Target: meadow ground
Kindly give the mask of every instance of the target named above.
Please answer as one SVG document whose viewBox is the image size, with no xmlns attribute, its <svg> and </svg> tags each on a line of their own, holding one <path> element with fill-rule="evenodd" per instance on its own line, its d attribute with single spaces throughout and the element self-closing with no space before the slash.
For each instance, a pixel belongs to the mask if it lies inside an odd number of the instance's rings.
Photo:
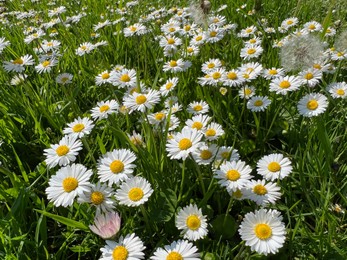
<svg viewBox="0 0 347 260">
<path fill-rule="evenodd" d="M 347 204 L 347 86 L 346 82 L 347 38 L 347 5 L 344 0 L 327 1 L 323 0 L 271 1 L 251 0 L 201 1 L 125 1 L 99 0 L 59 1 L 0 1 L 0 181 L 0 259 L 170 259 L 347 259 L 347 224 L 345 211 Z"/>
</svg>

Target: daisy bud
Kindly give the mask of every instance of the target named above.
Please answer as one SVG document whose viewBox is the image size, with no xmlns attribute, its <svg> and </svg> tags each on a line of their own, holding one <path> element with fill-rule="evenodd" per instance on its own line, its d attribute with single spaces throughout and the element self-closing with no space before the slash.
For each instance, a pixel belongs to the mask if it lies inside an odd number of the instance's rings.
<svg viewBox="0 0 347 260">
<path fill-rule="evenodd" d="M 120 228 L 121 223 L 121 219 L 117 212 L 109 212 L 105 214 L 100 214 L 95 217 L 94 221 L 94 225 L 90 225 L 89 227 L 94 233 L 98 235 L 105 240 L 114 238 L 114 237 L 118 232 Z"/>
</svg>

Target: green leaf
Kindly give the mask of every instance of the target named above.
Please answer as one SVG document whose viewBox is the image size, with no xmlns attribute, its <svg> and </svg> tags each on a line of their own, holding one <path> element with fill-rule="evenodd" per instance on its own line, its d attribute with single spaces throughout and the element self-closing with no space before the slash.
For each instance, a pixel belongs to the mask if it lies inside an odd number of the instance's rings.
<svg viewBox="0 0 347 260">
<path fill-rule="evenodd" d="M 89 228 L 82 223 L 74 220 L 50 213 L 37 209 L 33 209 L 36 211 L 42 214 L 59 222 L 68 226 L 83 230 L 89 230 Z"/>
<path fill-rule="evenodd" d="M 234 235 L 235 234 L 237 229 L 237 225 L 235 220 L 232 216 L 223 214 L 221 214 L 216 217 L 211 223 L 211 224 L 213 228 L 213 232 L 215 237 L 218 238 L 220 237 L 224 239 L 231 239 Z"/>
</svg>

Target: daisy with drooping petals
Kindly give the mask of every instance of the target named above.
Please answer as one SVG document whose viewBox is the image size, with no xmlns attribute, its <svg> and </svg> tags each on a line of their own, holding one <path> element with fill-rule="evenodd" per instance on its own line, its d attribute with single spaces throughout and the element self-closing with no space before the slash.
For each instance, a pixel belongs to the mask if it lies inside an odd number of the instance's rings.
<svg viewBox="0 0 347 260">
<path fill-rule="evenodd" d="M 337 98 L 346 98 L 347 96 L 347 84 L 344 82 L 338 82 L 336 83 L 332 83 L 328 85 L 328 90 L 331 96 L 336 99 Z"/>
<path fill-rule="evenodd" d="M 46 163 L 48 168 L 50 168 L 54 167 L 59 164 L 59 166 L 65 166 L 69 164 L 70 162 L 74 162 L 75 161 L 79 151 L 82 149 L 82 145 L 81 141 L 77 140 L 77 136 L 65 136 L 60 140 L 59 144 L 54 144 L 50 146 L 52 147 L 44 150 L 44 154 L 47 158 L 45 160 Z"/>
<path fill-rule="evenodd" d="M 299 113 L 305 117 L 311 117 L 316 116 L 322 113 L 324 113 L 328 105 L 328 101 L 326 97 L 322 94 L 318 93 L 310 93 L 301 98 L 297 106 Z"/>
<path fill-rule="evenodd" d="M 59 84 L 66 85 L 72 83 L 73 75 L 69 73 L 61 73 L 63 74 L 59 74 L 56 78 L 56 82 Z"/>
<path fill-rule="evenodd" d="M 166 145 L 166 151 L 168 152 L 168 156 L 172 159 L 181 159 L 185 160 L 188 156 L 198 148 L 200 144 L 200 140 L 202 139 L 202 133 L 195 129 L 192 129 L 188 127 L 184 127 L 181 132 L 174 135 L 172 139 L 169 139 Z"/>
<path fill-rule="evenodd" d="M 121 223 L 121 219 L 118 213 L 116 212 L 108 212 L 104 214 L 95 215 L 97 216 L 94 219 L 94 225 L 90 225 L 89 227 L 92 231 L 94 233 L 98 235 L 102 238 L 106 240 L 107 239 L 112 239 L 118 232 L 120 228 Z"/>
<path fill-rule="evenodd" d="M 128 235 L 124 237 L 122 235 L 118 242 L 112 241 L 107 239 L 105 247 L 101 248 L 102 255 L 99 260 L 135 260 L 144 259 L 144 249 L 146 248 L 140 238 L 133 233 Z"/>
<path fill-rule="evenodd" d="M 10 72 L 12 71 L 20 73 L 24 71 L 25 70 L 25 66 L 32 65 L 34 64 L 34 60 L 32 56 L 33 55 L 26 55 L 21 57 L 14 60 L 9 61 L 4 61 L 4 62 L 3 66 L 6 71 Z"/>
<path fill-rule="evenodd" d="M 165 97 L 166 96 L 177 86 L 178 82 L 179 79 L 176 77 L 175 77 L 168 79 L 165 83 L 165 84 L 160 87 L 160 94 Z"/>
<path fill-rule="evenodd" d="M 125 96 L 123 104 L 130 110 L 130 113 L 137 110 L 137 111 L 144 112 L 147 110 L 145 109 L 152 109 L 155 104 L 159 103 L 160 99 L 160 95 L 158 91 L 154 90 L 149 90 L 148 93 L 140 93 L 134 92 L 130 95 Z"/>
<path fill-rule="evenodd" d="M 125 180 L 132 176 L 135 167 L 137 167 L 133 163 L 136 159 L 136 155 L 128 149 L 115 149 L 111 152 L 107 152 L 99 161 L 98 168 L 97 166 L 98 171 L 97 173 L 101 182 L 108 182 L 109 187 L 113 184 L 117 184 L 121 181 Z"/>
<path fill-rule="evenodd" d="M 218 160 L 231 161 L 235 161 L 239 160 L 239 155 L 238 150 L 230 146 L 221 146 L 218 151 L 216 159 Z"/>
<path fill-rule="evenodd" d="M 103 213 L 111 212 L 115 206 L 115 202 L 111 199 L 113 193 L 112 189 L 103 184 L 99 183 L 95 184 L 91 184 L 88 190 L 83 192 L 79 197 L 78 200 L 79 203 L 90 203 L 91 205 L 96 207 L 96 215 Z"/>
<path fill-rule="evenodd" d="M 85 135 L 87 135 L 90 133 L 94 126 L 93 122 L 86 117 L 82 118 L 78 117 L 79 118 L 75 119 L 72 123 L 68 123 L 68 127 L 66 127 L 63 131 L 63 133 L 67 135 L 76 136 L 77 138 L 81 138 Z"/>
<path fill-rule="evenodd" d="M 228 192 L 235 191 L 239 189 L 245 188 L 249 181 L 252 177 L 250 174 L 252 170 L 251 168 L 242 161 L 233 161 L 229 162 L 229 161 L 221 165 L 219 170 L 216 170 L 213 176 L 219 180 L 218 182 L 221 186 L 226 188 Z"/>
<path fill-rule="evenodd" d="M 252 96 L 247 103 L 247 108 L 254 112 L 264 111 L 271 103 L 271 100 L 266 96 Z"/>
<path fill-rule="evenodd" d="M 47 198 L 57 207 L 60 206 L 66 207 L 72 205 L 76 196 L 81 195 L 84 191 L 88 191 L 90 183 L 89 180 L 93 173 L 91 170 L 89 170 L 84 166 L 80 164 L 74 164 L 61 168 L 57 171 L 56 175 L 52 176 L 49 181 L 49 185 L 46 189 Z"/>
<path fill-rule="evenodd" d="M 190 204 L 190 205 L 183 208 L 177 213 L 176 222 L 176 227 L 180 230 L 182 230 L 182 234 L 184 238 L 190 240 L 195 241 L 202 238 L 207 235 L 208 232 L 207 227 L 207 223 L 206 216 L 203 215 L 201 209 L 199 209 L 196 205 Z"/>
<path fill-rule="evenodd" d="M 251 247 L 251 250 L 261 254 L 267 255 L 271 253 L 277 253 L 279 249 L 283 246 L 285 239 L 286 232 L 284 223 L 282 221 L 282 217 L 278 211 L 274 210 L 261 209 L 246 214 L 240 226 L 238 231 L 240 235 L 242 240 L 246 242 L 246 245 Z"/>
<path fill-rule="evenodd" d="M 136 177 L 128 179 L 126 181 L 122 183 L 120 187 L 116 192 L 116 197 L 119 202 L 120 205 L 125 205 L 131 207 L 135 207 L 144 204 L 149 198 L 153 192 L 153 190 L 151 187 L 150 183 L 144 178 L 137 176 Z"/>
<path fill-rule="evenodd" d="M 287 158 L 285 157 L 281 154 L 271 154 L 263 157 L 257 162 L 257 172 L 261 175 L 267 180 L 273 181 L 277 179 L 282 179 L 287 176 L 292 172 L 292 168 L 291 161 Z"/>
<path fill-rule="evenodd" d="M 279 191 L 280 191 L 280 187 L 279 187 L 274 183 L 270 182 L 266 183 L 265 180 L 251 180 L 247 185 L 246 195 L 248 199 L 250 199 L 255 202 L 256 202 L 257 205 L 261 205 L 263 206 L 268 204 L 269 203 L 274 204 L 276 200 L 280 198 L 281 194 Z"/>
<path fill-rule="evenodd" d="M 183 240 L 173 241 L 170 245 L 165 245 L 164 248 L 157 248 L 153 256 L 152 255 L 150 259 L 155 260 L 168 260 L 172 259 L 173 260 L 177 259 L 186 260 L 197 260 L 201 259 L 197 248 L 191 243 L 187 241 Z"/>
<path fill-rule="evenodd" d="M 117 101 L 115 100 L 108 100 L 110 101 L 105 101 L 97 102 L 97 106 L 92 109 L 91 111 L 92 115 L 91 113 L 92 118 L 96 120 L 105 119 L 111 114 L 118 113 L 119 105 Z"/>
</svg>

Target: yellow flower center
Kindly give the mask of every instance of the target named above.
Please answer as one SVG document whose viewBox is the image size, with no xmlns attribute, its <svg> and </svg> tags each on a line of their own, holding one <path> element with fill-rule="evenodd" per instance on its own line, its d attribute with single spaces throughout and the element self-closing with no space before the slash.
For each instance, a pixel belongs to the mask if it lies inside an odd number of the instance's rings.
<svg viewBox="0 0 347 260">
<path fill-rule="evenodd" d="M 312 24 L 308 26 L 308 29 L 312 30 L 316 29 L 316 26 L 313 24 Z"/>
<path fill-rule="evenodd" d="M 53 45 L 53 43 L 52 42 L 48 42 L 47 45 L 48 47 L 52 47 Z"/>
<path fill-rule="evenodd" d="M 319 70 L 322 69 L 321 65 L 319 64 L 314 64 L 313 66 L 314 68 Z"/>
<path fill-rule="evenodd" d="M 220 20 L 218 18 L 214 18 L 213 21 L 213 23 L 218 23 Z"/>
<path fill-rule="evenodd" d="M 192 230 L 196 230 L 200 228 L 201 222 L 198 216 L 196 215 L 190 215 L 186 220 L 186 224 L 188 228 Z"/>
<path fill-rule="evenodd" d="M 248 33 L 251 33 L 253 31 L 251 30 L 253 29 L 249 28 L 245 30 L 247 34 Z"/>
<path fill-rule="evenodd" d="M 175 32 L 176 30 L 176 29 L 172 27 L 170 28 L 169 29 L 170 32 Z"/>
<path fill-rule="evenodd" d="M 200 155 L 201 159 L 206 160 L 210 159 L 212 156 L 212 152 L 208 150 L 204 150 L 202 151 L 201 151 Z"/>
<path fill-rule="evenodd" d="M 188 47 L 187 50 L 188 53 L 191 53 L 195 50 L 191 47 Z"/>
<path fill-rule="evenodd" d="M 195 105 L 197 106 L 194 106 L 193 110 L 196 111 L 200 111 L 204 108 L 200 105 Z"/>
<path fill-rule="evenodd" d="M 206 136 L 215 136 L 216 135 L 216 131 L 215 130 L 211 128 L 212 129 L 208 129 L 205 133 Z"/>
<path fill-rule="evenodd" d="M 313 74 L 312 73 L 308 73 L 303 77 L 307 80 L 311 80 L 313 78 Z"/>
<path fill-rule="evenodd" d="M 197 41 L 201 41 L 202 40 L 202 36 L 200 35 L 196 37 L 195 40 Z"/>
<path fill-rule="evenodd" d="M 261 100 L 257 100 L 253 103 L 255 104 L 253 105 L 258 107 L 263 105 L 263 101 Z"/>
<path fill-rule="evenodd" d="M 173 84 L 174 83 L 170 82 L 168 83 L 167 83 L 165 87 L 167 89 L 165 90 L 170 90 L 172 88 Z"/>
<path fill-rule="evenodd" d="M 176 41 L 172 38 L 169 38 L 167 41 L 168 44 L 174 44 L 175 42 Z"/>
<path fill-rule="evenodd" d="M 106 72 L 105 74 L 104 72 L 101 76 L 102 80 L 103 78 L 104 80 L 109 78 L 110 76 L 110 74 Z"/>
<path fill-rule="evenodd" d="M 84 45 L 80 47 L 81 49 L 85 51 L 87 48 L 88 47 Z"/>
<path fill-rule="evenodd" d="M 192 143 L 190 139 L 186 138 L 182 138 L 179 142 L 178 146 L 180 150 L 185 150 L 189 149 L 192 145 Z"/>
<path fill-rule="evenodd" d="M 50 65 L 51 64 L 50 61 L 46 61 L 48 60 L 45 61 L 41 63 L 43 67 L 46 67 Z"/>
<path fill-rule="evenodd" d="M 136 97 L 136 104 L 140 105 L 146 102 L 147 100 L 146 96 L 144 95 L 140 95 Z"/>
<path fill-rule="evenodd" d="M 259 239 L 264 240 L 265 240 L 271 237 L 272 235 L 272 228 L 267 224 L 257 224 L 254 230 L 255 234 Z"/>
<path fill-rule="evenodd" d="M 120 78 L 121 81 L 124 82 L 129 82 L 131 80 L 128 74 L 123 74 Z"/>
<path fill-rule="evenodd" d="M 217 72 L 214 72 L 212 75 L 213 79 L 217 80 L 218 79 L 221 77 L 221 73 Z"/>
<path fill-rule="evenodd" d="M 293 21 L 292 20 L 288 20 L 287 23 L 287 25 L 289 25 L 293 24 Z"/>
<path fill-rule="evenodd" d="M 161 121 L 165 116 L 165 114 L 161 112 L 156 114 L 154 115 L 156 116 L 154 116 L 156 120 Z"/>
<path fill-rule="evenodd" d="M 278 74 L 277 70 L 271 69 L 270 71 L 269 69 L 269 74 L 272 75 L 277 75 Z"/>
<path fill-rule="evenodd" d="M 313 100 L 308 101 L 307 104 L 307 108 L 310 110 L 314 110 L 318 108 L 318 103 L 317 101 L 313 99 Z"/>
<path fill-rule="evenodd" d="M 182 260 L 184 259 L 181 254 L 178 253 L 174 251 L 171 252 L 167 255 L 166 260 Z"/>
<path fill-rule="evenodd" d="M 102 192 L 98 191 L 93 191 L 95 192 L 92 192 L 90 199 L 93 204 L 96 205 L 100 205 L 104 200 L 104 196 Z"/>
<path fill-rule="evenodd" d="M 137 29 L 137 27 L 133 26 L 131 26 L 129 27 L 130 31 L 135 32 Z"/>
<path fill-rule="evenodd" d="M 226 176 L 227 179 L 231 181 L 237 181 L 240 177 L 241 176 L 239 172 L 236 170 L 232 169 L 232 170 L 227 171 Z"/>
<path fill-rule="evenodd" d="M 169 64 L 171 68 L 172 67 L 176 67 L 177 66 L 177 62 L 175 60 L 171 60 Z"/>
<path fill-rule="evenodd" d="M 63 188 L 65 192 L 70 192 L 74 190 L 78 187 L 78 180 L 76 178 L 72 177 L 68 177 L 64 179 L 62 183 Z"/>
<path fill-rule="evenodd" d="M 66 155 L 69 151 L 69 150 L 68 146 L 64 145 L 59 146 L 56 150 L 56 152 L 58 156 L 62 156 Z"/>
<path fill-rule="evenodd" d="M 289 88 L 291 85 L 289 81 L 285 80 L 281 82 L 280 82 L 279 86 L 281 87 L 279 88 L 285 89 Z"/>
<path fill-rule="evenodd" d="M 337 55 L 339 57 L 343 56 L 344 54 L 344 52 L 338 52 Z"/>
<path fill-rule="evenodd" d="M 144 194 L 142 189 L 137 187 L 130 189 L 128 195 L 129 199 L 136 202 L 137 201 L 141 200 L 143 198 Z"/>
<path fill-rule="evenodd" d="M 211 69 L 215 67 L 215 64 L 214 63 L 210 63 L 206 66 L 210 69 Z"/>
<path fill-rule="evenodd" d="M 73 132 L 80 132 L 85 128 L 84 124 L 80 123 L 76 124 L 72 127 Z"/>
<path fill-rule="evenodd" d="M 124 169 L 124 165 L 122 161 L 118 160 L 114 160 L 110 165 L 110 170 L 115 174 L 117 174 L 123 171 Z"/>
<path fill-rule="evenodd" d="M 245 88 L 244 90 L 244 94 L 247 96 L 251 94 L 252 94 L 252 90 L 249 88 Z"/>
<path fill-rule="evenodd" d="M 268 164 L 268 170 L 272 172 L 277 172 L 281 170 L 281 167 L 279 163 L 275 162 L 272 162 Z"/>
<path fill-rule="evenodd" d="M 256 39 L 250 39 L 249 42 L 250 43 L 252 44 L 256 43 Z"/>
<path fill-rule="evenodd" d="M 67 77 L 63 77 L 62 79 L 61 77 L 61 82 L 65 83 L 70 79 Z"/>
<path fill-rule="evenodd" d="M 236 73 L 234 72 L 230 72 L 227 74 L 227 78 L 233 80 L 237 79 L 238 78 Z"/>
<path fill-rule="evenodd" d="M 255 53 L 256 51 L 256 49 L 252 48 L 251 48 L 247 50 L 247 54 L 251 55 Z"/>
<path fill-rule="evenodd" d="M 223 159 L 228 159 L 228 158 L 230 154 L 230 152 L 223 152 L 222 151 L 221 156 Z"/>
<path fill-rule="evenodd" d="M 232 193 L 232 196 L 238 199 L 240 199 L 241 198 L 243 194 L 242 194 L 241 190 L 237 189 L 239 190 L 236 190 L 236 191 Z"/>
<path fill-rule="evenodd" d="M 101 107 L 100 105 L 99 111 L 101 112 L 105 112 L 109 110 L 111 108 L 107 105 L 102 105 Z"/>
<path fill-rule="evenodd" d="M 217 32 L 215 31 L 211 31 L 210 33 L 210 37 L 215 37 L 217 34 Z"/>
<path fill-rule="evenodd" d="M 253 192 L 258 195 L 263 195 L 267 194 L 268 191 L 266 190 L 268 189 L 264 188 L 266 187 L 260 184 L 256 185 L 253 189 Z"/>
<path fill-rule="evenodd" d="M 25 62 L 20 58 L 14 60 L 13 59 L 12 64 L 21 65 Z"/>
<path fill-rule="evenodd" d="M 336 89 L 336 94 L 340 95 L 341 96 L 345 95 L 345 91 L 342 89 L 338 89 L 337 91 Z"/>
<path fill-rule="evenodd" d="M 113 250 L 112 254 L 113 260 L 126 260 L 128 257 L 128 250 L 123 246 L 116 246 Z"/>
<path fill-rule="evenodd" d="M 192 128 L 194 128 L 198 130 L 200 130 L 203 126 L 203 124 L 202 123 L 197 121 L 198 122 L 194 122 L 192 125 Z"/>
<path fill-rule="evenodd" d="M 191 28 L 191 26 L 190 25 L 186 25 L 184 28 L 185 31 L 189 31 Z"/>
<path fill-rule="evenodd" d="M 250 75 L 246 73 L 245 73 L 241 76 L 244 76 L 242 77 L 246 79 L 250 78 Z"/>
</svg>

